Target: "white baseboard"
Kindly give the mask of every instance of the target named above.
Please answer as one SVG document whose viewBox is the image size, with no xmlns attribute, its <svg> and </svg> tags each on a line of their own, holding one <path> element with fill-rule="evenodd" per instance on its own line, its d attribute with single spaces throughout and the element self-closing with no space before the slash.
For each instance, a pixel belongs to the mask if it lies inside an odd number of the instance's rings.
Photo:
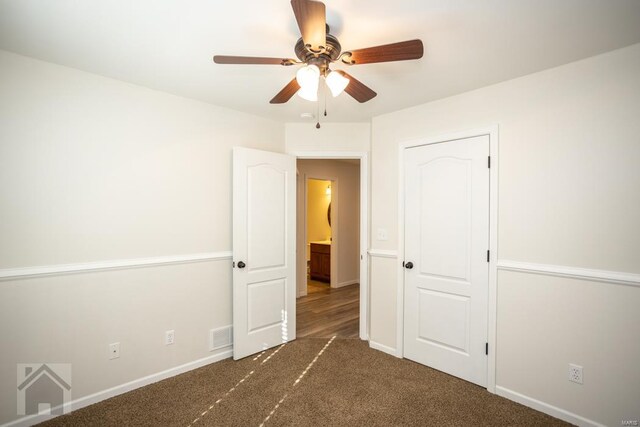
<svg viewBox="0 0 640 427">
<path fill-rule="evenodd" d="M 390 355 L 395 356 L 397 355 L 396 349 L 376 342 L 371 340 L 370 339 L 369 344 L 370 348 L 381 351 Z"/>
<path fill-rule="evenodd" d="M 503 397 L 552 416 L 575 425 L 583 427 L 604 427 L 604 425 L 568 411 L 511 390 L 501 386 L 496 386 L 496 394 Z"/>
<path fill-rule="evenodd" d="M 359 279 L 353 279 L 355 280 L 351 280 L 339 283 L 336 284 L 335 288 L 339 288 L 359 283 Z"/>
<path fill-rule="evenodd" d="M 90 395 L 79 398 L 64 404 L 67 413 L 99 402 L 133 390 L 207 365 L 213 363 L 223 360 L 232 356 L 233 352 L 232 347 L 228 347 L 220 349 L 213 355 L 197 360 L 131 381 Z M 41 415 L 31 415 L 23 417 L 3 425 L 3 427 L 16 426 L 22 427 L 30 426 L 54 418 L 52 415 L 43 414 Z M 52 408 L 52 411 L 58 408 Z"/>
</svg>

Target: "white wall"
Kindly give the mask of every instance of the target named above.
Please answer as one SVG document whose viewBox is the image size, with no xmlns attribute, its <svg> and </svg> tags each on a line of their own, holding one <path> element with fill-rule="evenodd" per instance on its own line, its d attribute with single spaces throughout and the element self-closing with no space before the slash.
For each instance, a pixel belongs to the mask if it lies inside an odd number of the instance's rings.
<svg viewBox="0 0 640 427">
<path fill-rule="evenodd" d="M 370 131 L 371 127 L 369 123 L 322 123 L 320 129 L 315 129 L 315 123 L 286 123 L 285 128 L 286 152 L 291 153 L 306 151 L 353 151 L 368 152 L 370 149 Z"/>
<path fill-rule="evenodd" d="M 332 279 L 332 285 L 339 287 L 359 282 L 360 264 L 360 171 L 359 165 L 336 160 L 306 160 L 300 159 L 296 162 L 300 179 L 313 178 L 331 178 L 336 180 L 332 183 L 332 216 L 334 223 L 331 229 L 333 241 L 332 246 L 332 251 L 337 250 L 332 256 L 332 275 L 335 270 L 336 280 Z M 306 290 L 306 281 L 300 273 L 298 281 L 298 294 L 304 294 Z M 306 272 L 304 265 L 299 262 L 298 267 L 302 272 Z M 302 236 L 298 234 L 298 239 L 304 241 Z"/>
<path fill-rule="evenodd" d="M 499 124 L 499 259 L 640 274 L 640 94 L 640 44 L 623 49 L 464 94 L 375 118 L 372 123 L 372 237 L 380 227 L 389 230 L 389 241 L 371 241 L 374 249 L 397 250 L 397 224 L 398 142 Z M 623 419 L 640 419 L 640 339 L 640 287 L 501 271 L 498 282 L 497 385 L 597 422 L 618 426 Z M 382 258 L 371 259 L 371 340 L 395 349 L 396 345 L 396 264 Z M 584 385 L 578 386 L 567 381 L 568 363 L 584 365 Z"/>
<path fill-rule="evenodd" d="M 284 152 L 284 126 L 276 122 L 0 51 L 0 269 L 214 252 L 231 250 L 231 146 L 242 146 Z M 0 357 L 0 424 L 16 418 L 16 364 L 35 362 L 72 363 L 72 395 L 74 399 L 188 362 L 209 356 L 208 329 L 231 325 L 231 287 L 230 260 L 223 260 L 0 281 L 0 336 L 4 337 Z M 107 344 L 121 341 L 121 359 L 107 359 Z M 176 345 L 163 346 L 164 330 L 175 329 Z"/>
<path fill-rule="evenodd" d="M 330 240 L 332 233 L 331 226 L 328 219 L 328 211 L 332 196 L 331 194 L 327 195 L 326 192 L 327 188 L 331 186 L 331 181 L 307 178 L 306 182 L 307 188 L 306 202 L 307 220 L 307 249 L 309 249 L 309 242 Z M 309 251 L 307 251 L 307 260 L 310 259 Z"/>
</svg>

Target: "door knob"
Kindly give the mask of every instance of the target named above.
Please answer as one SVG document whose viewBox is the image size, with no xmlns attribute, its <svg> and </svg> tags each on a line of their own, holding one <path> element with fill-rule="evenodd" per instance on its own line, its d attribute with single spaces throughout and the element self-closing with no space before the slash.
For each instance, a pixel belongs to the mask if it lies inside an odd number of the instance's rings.
<svg viewBox="0 0 640 427">
<path fill-rule="evenodd" d="M 413 264 L 412 262 L 409 262 L 405 263 L 405 268 L 407 269 L 411 269 L 413 268 Z"/>
<path fill-rule="evenodd" d="M 237 264 L 238 268 L 240 268 L 241 269 L 246 267 L 246 265 L 243 261 L 239 261 Z"/>
</svg>

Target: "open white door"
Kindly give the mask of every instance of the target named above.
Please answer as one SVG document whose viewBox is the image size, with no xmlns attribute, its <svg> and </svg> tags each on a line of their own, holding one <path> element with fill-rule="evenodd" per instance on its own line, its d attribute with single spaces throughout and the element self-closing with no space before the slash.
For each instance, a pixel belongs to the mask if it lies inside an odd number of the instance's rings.
<svg viewBox="0 0 640 427">
<path fill-rule="evenodd" d="M 236 360 L 288 341 L 295 339 L 296 329 L 295 225 L 296 205 L 296 159 L 292 156 L 244 148 L 233 148 L 233 318 L 234 356 Z"/>
<path fill-rule="evenodd" d="M 487 385 L 487 359 L 486 354 L 488 310 L 489 244 L 489 137 L 485 135 L 410 148 L 404 152 L 405 178 L 405 264 L 404 339 L 405 357 L 483 386 Z"/>
</svg>

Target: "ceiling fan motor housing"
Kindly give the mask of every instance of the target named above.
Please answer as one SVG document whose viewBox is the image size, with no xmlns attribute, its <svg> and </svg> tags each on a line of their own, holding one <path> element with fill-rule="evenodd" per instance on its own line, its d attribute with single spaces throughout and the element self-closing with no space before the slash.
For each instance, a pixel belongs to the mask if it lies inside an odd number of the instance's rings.
<svg viewBox="0 0 640 427">
<path fill-rule="evenodd" d="M 337 38 L 327 32 L 326 37 L 326 45 L 324 50 L 320 53 L 313 53 L 306 47 L 302 38 L 298 39 L 294 49 L 297 57 L 303 62 L 309 65 L 312 64 L 318 66 L 322 75 L 325 75 L 331 62 L 337 60 L 341 52 L 341 46 Z"/>
</svg>

